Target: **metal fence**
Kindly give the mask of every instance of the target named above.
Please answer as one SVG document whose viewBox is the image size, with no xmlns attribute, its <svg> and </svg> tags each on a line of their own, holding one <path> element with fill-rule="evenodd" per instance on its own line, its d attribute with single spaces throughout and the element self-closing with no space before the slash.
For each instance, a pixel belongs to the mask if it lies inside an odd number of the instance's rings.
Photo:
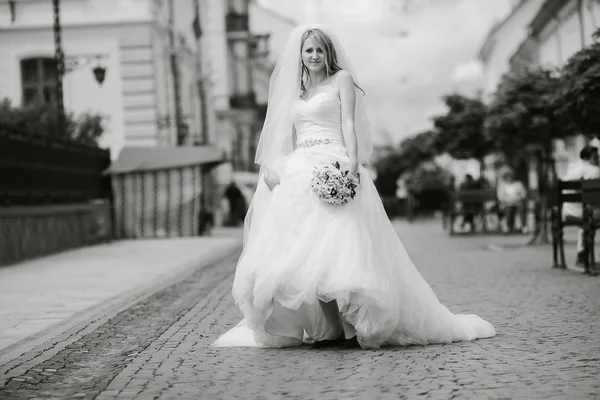
<svg viewBox="0 0 600 400">
<path fill-rule="evenodd" d="M 19 205 L 33 205 L 79 203 L 97 199 L 110 199 L 112 195 L 110 178 L 101 174 L 110 164 L 110 155 L 109 151 L 41 135 L 27 135 L 0 129 L 0 207 Z"/>
</svg>

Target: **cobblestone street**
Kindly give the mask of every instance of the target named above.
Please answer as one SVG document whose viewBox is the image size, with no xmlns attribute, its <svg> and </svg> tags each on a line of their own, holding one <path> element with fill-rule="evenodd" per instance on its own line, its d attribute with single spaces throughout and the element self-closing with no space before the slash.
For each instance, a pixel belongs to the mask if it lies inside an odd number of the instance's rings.
<svg viewBox="0 0 600 400">
<path fill-rule="evenodd" d="M 527 241 L 526 237 L 504 236 L 447 237 L 439 222 L 427 221 L 414 224 L 396 223 L 397 230 L 413 260 L 442 302 L 455 312 L 475 313 L 495 324 L 498 334 L 495 338 L 455 344 L 382 349 L 373 351 L 333 349 L 313 350 L 306 346 L 294 349 L 218 349 L 208 347 L 216 337 L 238 322 L 242 314 L 234 306 L 230 292 L 237 253 L 220 262 L 203 267 L 181 281 L 145 299 L 94 329 L 45 360 L 35 364 L 30 361 L 59 345 L 60 338 L 17 359 L 0 376 L 0 399 L 62 398 L 101 399 L 403 399 L 421 398 L 442 399 L 587 399 L 600 398 L 600 281 L 575 271 L 550 269 L 552 248 L 516 246 Z"/>
</svg>

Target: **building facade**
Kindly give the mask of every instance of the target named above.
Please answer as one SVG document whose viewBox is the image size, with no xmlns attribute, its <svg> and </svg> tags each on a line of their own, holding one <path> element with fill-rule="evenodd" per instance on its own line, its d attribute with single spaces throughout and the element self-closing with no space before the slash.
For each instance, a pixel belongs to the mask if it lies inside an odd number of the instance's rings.
<svg viewBox="0 0 600 400">
<path fill-rule="evenodd" d="M 254 160 L 257 144 L 264 120 L 268 96 L 268 84 L 277 54 L 271 51 L 271 42 L 274 38 L 277 45 L 284 40 L 295 23 L 250 0 L 201 0 L 204 29 L 202 58 L 207 60 L 207 78 L 210 89 L 210 101 L 215 110 L 217 135 L 223 147 L 227 149 L 232 171 L 246 172 L 256 171 Z"/>
<path fill-rule="evenodd" d="M 99 145 L 110 149 L 114 159 L 124 146 L 150 146 L 173 145 L 178 143 L 176 122 L 179 115 L 180 144 L 192 144 L 202 142 L 202 117 L 198 84 L 197 41 L 192 29 L 192 19 L 196 0 L 177 0 L 172 10 L 168 0 L 60 0 L 60 15 L 62 30 L 62 43 L 67 71 L 63 79 L 63 86 L 65 110 L 76 114 L 91 112 L 103 115 L 105 131 Z M 0 96 L 10 99 L 14 104 L 27 105 L 33 102 L 51 102 L 55 100 L 56 77 L 54 55 L 53 24 L 54 20 L 52 2 L 44 0 L 0 2 L 0 51 L 3 55 L 3 61 L 0 65 Z M 102 84 L 97 81 L 92 69 L 97 67 L 105 68 L 106 74 Z M 169 26 L 170 21 L 175 21 L 171 36 Z"/>
<path fill-rule="evenodd" d="M 592 35 L 600 26 L 600 2 L 596 0 L 573 0 L 567 1 L 547 0 L 543 11 L 537 14 L 530 24 L 531 40 L 537 44 L 537 64 L 542 66 L 557 67 L 564 65 L 573 54 L 592 43 Z M 570 162 L 579 158 L 579 151 L 590 139 L 581 135 L 577 135 L 555 142 L 555 156 L 558 176 L 562 176 L 565 173 Z"/>
<path fill-rule="evenodd" d="M 511 67 L 510 62 L 511 58 L 527 38 L 529 33 L 529 25 L 531 21 L 541 8 L 544 0 L 524 0 L 526 1 L 513 2 L 513 7 L 511 12 L 501 21 L 492 27 L 479 52 L 478 57 L 481 61 L 483 65 L 483 73 L 482 94 L 485 99 L 489 101 L 490 96 L 496 89 L 503 75 L 510 71 Z"/>
<path fill-rule="evenodd" d="M 249 0 L 204 0 L 202 4 L 206 23 L 204 31 L 205 43 L 203 57 L 208 60 L 208 71 L 211 101 L 215 111 L 217 135 L 221 145 L 225 148 L 233 170 L 244 171 L 251 169 L 250 148 L 249 144 L 258 123 L 256 99 L 252 85 L 252 70 L 250 60 L 252 35 L 249 29 Z"/>
<path fill-rule="evenodd" d="M 484 66 L 484 83 L 482 88 L 488 99 L 495 90 L 503 74 L 512 70 L 516 71 L 535 66 L 550 67 L 561 67 L 573 54 L 592 43 L 592 35 L 600 26 L 600 0 L 523 0 L 514 3 L 512 12 L 500 23 L 491 30 L 479 53 L 479 57 Z M 577 135 L 555 142 L 554 157 L 556 161 L 557 174 L 562 177 L 569 163 L 578 159 L 580 150 L 589 140 L 581 135 Z"/>
<path fill-rule="evenodd" d="M 248 203 L 251 199 L 257 182 L 257 166 L 254 162 L 256 148 L 266 113 L 269 80 L 277 54 L 271 50 L 272 38 L 278 44 L 285 40 L 294 23 L 250 0 L 198 0 L 200 21 L 202 32 L 199 44 L 199 53 L 202 82 L 207 100 L 205 108 L 208 112 L 212 142 L 224 150 L 228 162 L 217 167 L 214 175 L 218 196 L 223 194 L 227 185 L 234 180 Z M 216 213 L 217 222 L 223 220 L 227 206 L 221 196 L 221 205 Z"/>
<path fill-rule="evenodd" d="M 592 35 L 600 26 L 600 2 L 596 0 L 576 0 L 560 1 L 554 0 L 544 2 L 544 10 L 536 15 L 530 25 L 531 36 L 538 44 L 538 63 L 543 66 L 559 66 L 564 64 L 573 54 L 592 43 Z"/>
</svg>

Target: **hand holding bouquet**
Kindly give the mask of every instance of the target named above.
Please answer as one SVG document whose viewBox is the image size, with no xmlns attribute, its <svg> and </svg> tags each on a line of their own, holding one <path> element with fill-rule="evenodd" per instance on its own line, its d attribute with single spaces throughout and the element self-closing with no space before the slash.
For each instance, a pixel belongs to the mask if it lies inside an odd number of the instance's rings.
<svg viewBox="0 0 600 400">
<path fill-rule="evenodd" d="M 348 170 L 342 171 L 339 162 L 314 167 L 313 176 L 311 183 L 313 192 L 322 200 L 332 204 L 344 204 L 355 197 L 356 193 L 356 189 L 359 185 L 359 174 L 356 176 L 350 175 Z"/>
</svg>

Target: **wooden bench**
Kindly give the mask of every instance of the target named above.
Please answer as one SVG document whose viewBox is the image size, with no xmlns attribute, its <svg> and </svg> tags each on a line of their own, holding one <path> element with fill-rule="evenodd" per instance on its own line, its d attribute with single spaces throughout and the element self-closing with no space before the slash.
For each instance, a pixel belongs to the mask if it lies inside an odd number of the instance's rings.
<svg viewBox="0 0 600 400">
<path fill-rule="evenodd" d="M 600 219 L 598 213 L 600 206 L 600 179 L 586 180 L 581 182 L 581 195 L 583 206 L 584 247 L 586 254 L 585 273 L 591 276 L 598 276 L 598 271 L 596 267 L 595 254 L 595 248 L 594 244 L 595 240 L 596 230 L 600 228 Z"/>
<path fill-rule="evenodd" d="M 453 192 L 450 195 L 449 208 L 447 212 L 449 219 L 449 234 L 454 235 L 454 224 L 457 217 L 461 215 L 464 219 L 465 212 L 464 205 L 466 203 L 477 205 L 474 211 L 476 217 L 479 215 L 482 219 L 484 232 L 487 232 L 487 222 L 486 224 L 487 212 L 486 203 L 491 202 L 497 202 L 496 189 L 477 189 L 473 190 L 464 190 Z"/>
<path fill-rule="evenodd" d="M 554 205 L 551 212 L 552 226 L 553 262 L 555 268 L 566 268 L 566 264 L 564 250 L 564 228 L 568 226 L 573 226 L 582 227 L 583 219 L 579 217 L 568 216 L 567 218 L 563 218 L 563 207 L 564 203 L 582 203 L 582 180 L 572 181 L 566 181 L 558 180 L 555 192 Z"/>
</svg>

